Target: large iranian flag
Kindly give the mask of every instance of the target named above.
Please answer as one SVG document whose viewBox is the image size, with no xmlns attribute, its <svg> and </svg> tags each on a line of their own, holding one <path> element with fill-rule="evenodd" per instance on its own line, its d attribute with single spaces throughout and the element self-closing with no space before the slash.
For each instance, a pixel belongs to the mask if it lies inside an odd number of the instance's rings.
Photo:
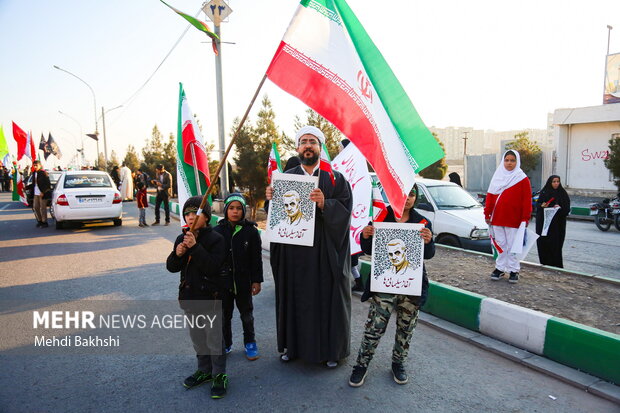
<svg viewBox="0 0 620 413">
<path fill-rule="evenodd" d="M 268 78 L 284 90 L 298 98 L 333 124 L 354 143 L 374 168 L 385 190 L 391 205 L 398 216 L 402 213 L 407 195 L 414 184 L 415 173 L 443 157 L 444 153 L 419 116 L 404 90 L 381 54 L 344 0 L 303 0 L 283 38 L 267 71 Z"/>
<path fill-rule="evenodd" d="M 181 83 L 180 85 L 178 116 L 177 151 L 177 175 L 178 201 L 181 209 L 185 202 L 189 197 L 204 194 L 210 184 L 208 163 L 208 159 L 206 151 L 200 131 L 194 119 Z M 181 220 L 182 226 L 185 222 Z"/>
</svg>

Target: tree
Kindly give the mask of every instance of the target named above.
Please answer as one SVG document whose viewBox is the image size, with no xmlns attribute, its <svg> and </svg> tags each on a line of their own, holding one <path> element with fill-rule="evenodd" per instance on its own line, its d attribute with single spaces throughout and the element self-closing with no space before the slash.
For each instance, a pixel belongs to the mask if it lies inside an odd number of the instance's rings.
<svg viewBox="0 0 620 413">
<path fill-rule="evenodd" d="M 506 146 L 507 150 L 513 149 L 519 152 L 521 163 L 521 168 L 526 174 L 536 168 L 538 164 L 540 155 L 543 152 L 538 144 L 530 139 L 528 131 L 524 131 L 515 135 L 515 140 L 510 142 Z"/>
<path fill-rule="evenodd" d="M 430 165 L 425 168 L 419 172 L 419 175 L 425 178 L 432 179 L 436 179 L 440 180 L 443 179 L 448 169 L 448 166 L 445 160 L 445 155 L 444 157 Z M 445 154 L 445 148 L 443 143 L 438 139 L 437 134 L 433 132 L 433 136 L 439 144 L 444 152 Z"/>
<path fill-rule="evenodd" d="M 155 169 L 158 164 L 163 164 L 164 156 L 164 147 L 162 135 L 156 124 L 152 130 L 151 138 L 146 140 L 146 144 L 142 151 L 144 161 L 142 165 L 144 166 L 145 170 L 151 177 L 155 178 Z"/>
<path fill-rule="evenodd" d="M 261 103 L 261 108 L 257 116 L 257 120 L 254 128 L 253 129 L 257 138 L 267 151 L 267 158 L 273 142 L 277 143 L 278 147 L 283 147 L 290 146 L 290 141 L 285 134 L 279 132 L 275 120 L 276 115 L 273 109 L 272 104 L 267 95 L 265 95 Z"/>
<path fill-rule="evenodd" d="M 96 168 L 99 170 L 105 170 L 106 165 L 105 158 L 104 154 L 100 152 L 98 155 L 97 159 Z"/>
<path fill-rule="evenodd" d="M 264 200 L 264 195 L 267 184 L 267 174 L 266 165 L 270 150 L 265 152 L 265 145 L 258 137 L 256 130 L 247 123 L 239 130 L 235 143 L 236 149 L 236 155 L 234 158 L 236 165 L 236 169 L 233 174 L 235 181 L 240 188 L 243 189 L 248 200 L 248 204 L 252 207 L 250 219 L 255 219 L 257 206 L 260 201 Z M 231 136 L 237 129 L 240 121 L 237 117 L 234 121 Z"/>
<path fill-rule="evenodd" d="M 314 126 L 321 130 L 325 136 L 326 140 L 326 145 L 330 158 L 333 159 L 340 151 L 340 144 L 343 138 L 343 136 L 339 130 L 332 124 L 312 109 L 308 108 L 306 111 L 306 122 L 302 123 L 298 115 L 295 118 L 294 124 L 296 131 L 307 125 Z M 296 148 L 296 142 L 293 143 L 295 150 Z"/>
<path fill-rule="evenodd" d="M 609 139 L 609 151 L 607 156 L 604 162 L 605 166 L 610 170 L 615 179 L 614 182 L 620 192 L 620 136 L 616 136 Z"/>
<path fill-rule="evenodd" d="M 109 172 L 113 171 L 112 170 L 115 166 L 119 166 L 119 162 L 118 157 L 115 151 L 113 150 L 112 149 L 107 165 L 107 171 Z"/>
<path fill-rule="evenodd" d="M 133 145 L 129 145 L 127 149 L 127 152 L 123 162 L 130 170 L 135 172 L 136 170 L 140 168 L 140 162 L 134 146 Z"/>
</svg>

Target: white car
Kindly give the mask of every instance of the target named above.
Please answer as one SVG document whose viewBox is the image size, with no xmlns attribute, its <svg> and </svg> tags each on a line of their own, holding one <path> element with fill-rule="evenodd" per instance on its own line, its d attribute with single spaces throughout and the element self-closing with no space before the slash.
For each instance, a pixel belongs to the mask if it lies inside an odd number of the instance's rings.
<svg viewBox="0 0 620 413">
<path fill-rule="evenodd" d="M 466 191 L 456 184 L 446 181 L 427 179 L 416 177 L 419 193 L 414 207 L 416 211 L 431 221 L 436 243 L 489 253 L 491 253 L 491 247 L 487 222 L 486 224 L 482 205 Z M 376 174 L 371 173 L 371 178 L 377 182 Z"/>
<path fill-rule="evenodd" d="M 52 195 L 51 213 L 55 220 L 57 229 L 61 229 L 66 222 L 88 222 L 113 221 L 115 226 L 122 226 L 122 199 L 109 174 L 102 171 L 65 171 L 60 177 Z"/>
<path fill-rule="evenodd" d="M 480 203 L 459 185 L 446 181 L 416 178 L 416 182 L 420 191 L 414 208 L 422 215 L 432 222 L 436 243 L 490 253 L 491 249 L 488 227 L 484 217 L 484 209 Z"/>
</svg>

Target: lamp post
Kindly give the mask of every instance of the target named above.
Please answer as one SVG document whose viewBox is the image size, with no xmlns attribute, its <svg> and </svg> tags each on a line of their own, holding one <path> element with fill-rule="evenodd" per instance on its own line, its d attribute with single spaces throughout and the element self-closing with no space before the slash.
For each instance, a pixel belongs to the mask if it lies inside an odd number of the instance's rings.
<svg viewBox="0 0 620 413">
<path fill-rule="evenodd" d="M 106 164 L 108 163 L 107 150 L 107 140 L 106 136 L 105 119 L 105 113 L 107 113 L 116 109 L 123 107 L 123 104 L 118 106 L 111 109 L 106 110 L 105 111 L 103 106 L 102 105 L 101 112 L 102 126 L 103 130 L 104 144 L 104 152 Z"/>
<path fill-rule="evenodd" d="M 95 129 L 95 135 L 99 134 L 98 133 L 98 126 L 96 98 L 95 93 L 92 87 L 85 81 L 78 76 L 71 72 L 67 70 L 61 68 L 56 65 L 53 65 L 54 68 L 58 70 L 62 71 L 74 77 L 79 80 L 88 87 L 92 94 L 94 102 L 94 107 Z M 107 152 L 106 154 L 106 163 L 107 161 Z"/>
<path fill-rule="evenodd" d="M 60 110 L 58 110 L 59 113 L 65 116 L 66 116 L 72 120 L 78 125 L 80 130 L 80 134 L 81 150 L 82 162 L 80 166 L 83 166 L 85 163 L 84 147 L 83 140 L 83 132 L 81 124 L 73 117 L 70 115 Z"/>
</svg>

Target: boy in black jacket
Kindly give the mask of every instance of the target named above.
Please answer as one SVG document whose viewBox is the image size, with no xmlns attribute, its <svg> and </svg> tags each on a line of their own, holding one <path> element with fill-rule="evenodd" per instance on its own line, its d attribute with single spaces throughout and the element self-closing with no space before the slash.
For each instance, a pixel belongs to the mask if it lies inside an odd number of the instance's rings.
<svg viewBox="0 0 620 413">
<path fill-rule="evenodd" d="M 200 308 L 195 308 L 207 301 L 221 300 L 224 304 L 227 300 L 230 282 L 229 277 L 221 272 L 222 264 L 226 256 L 225 243 L 221 235 L 217 233 L 210 227 L 211 211 L 208 203 L 203 210 L 204 220 L 198 222 L 198 236 L 188 231 L 178 236 L 174 244 L 173 250 L 167 259 L 166 266 L 170 272 L 181 272 L 178 299 L 187 316 L 200 315 Z M 184 386 L 189 389 L 212 380 L 211 398 L 220 398 L 225 395 L 228 383 L 226 372 L 226 357 L 223 346 L 223 341 L 218 334 L 214 334 L 206 322 L 206 328 L 190 327 L 189 332 L 197 357 L 198 369 L 193 375 L 185 379 Z M 190 227 L 196 219 L 202 197 L 196 196 L 188 199 L 183 206 L 183 218 Z"/>
<path fill-rule="evenodd" d="M 260 235 L 254 222 L 245 219 L 246 209 L 246 200 L 240 193 L 233 193 L 226 198 L 224 209 L 224 219 L 220 220 L 214 230 L 225 238 L 227 255 L 222 268 L 232 276 L 233 282 L 233 298 L 224 303 L 223 314 L 224 312 L 223 329 L 226 354 L 232 350 L 232 333 L 231 324 L 235 302 L 239 312 L 243 327 L 244 335 L 245 352 L 248 360 L 255 360 L 259 358 L 258 350 L 255 338 L 252 296 L 260 293 L 263 277 L 261 243 Z"/>
</svg>

